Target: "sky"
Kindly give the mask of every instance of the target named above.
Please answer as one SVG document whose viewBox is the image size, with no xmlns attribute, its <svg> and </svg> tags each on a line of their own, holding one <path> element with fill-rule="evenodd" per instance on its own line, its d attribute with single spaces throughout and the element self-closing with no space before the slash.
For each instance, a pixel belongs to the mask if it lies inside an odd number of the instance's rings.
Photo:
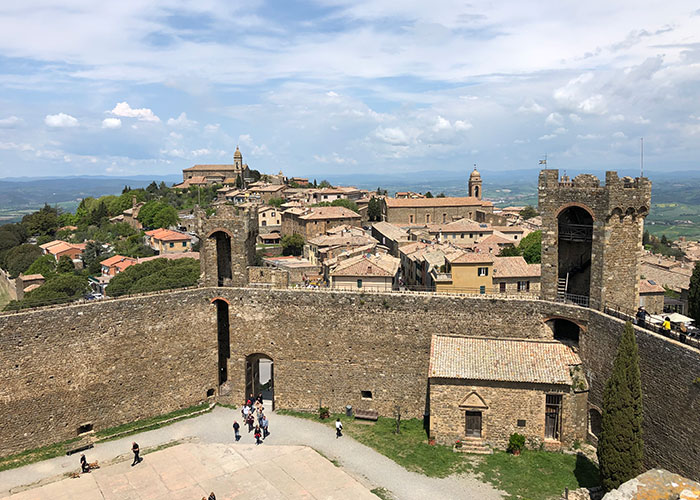
<svg viewBox="0 0 700 500">
<path fill-rule="evenodd" d="M 0 2 L 0 177 L 84 175 L 165 175 L 199 163 L 230 163 L 238 145 L 246 163 L 262 172 L 319 177 L 351 173 L 409 175 L 426 170 L 468 172 L 475 163 L 483 170 L 535 168 L 546 153 L 550 167 L 570 170 L 638 167 L 642 136 L 647 171 L 700 170 L 700 4 L 688 1 L 523 1 L 327 0 L 292 1 L 234 0 L 163 1 L 24 0 Z"/>
</svg>

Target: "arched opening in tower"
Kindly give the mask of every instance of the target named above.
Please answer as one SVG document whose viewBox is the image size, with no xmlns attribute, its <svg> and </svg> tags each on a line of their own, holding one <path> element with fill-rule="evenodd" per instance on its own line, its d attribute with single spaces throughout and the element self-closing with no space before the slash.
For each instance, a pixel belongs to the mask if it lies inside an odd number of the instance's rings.
<svg viewBox="0 0 700 500">
<path fill-rule="evenodd" d="M 216 231 L 209 237 L 215 239 L 216 247 L 217 277 L 217 282 L 218 286 L 223 286 L 232 279 L 231 256 L 231 237 L 226 233 L 222 231 Z"/>
<path fill-rule="evenodd" d="M 593 218 L 587 210 L 577 206 L 565 208 L 558 216 L 558 282 L 557 293 L 558 297 L 575 302 L 581 305 L 588 306 L 590 294 L 592 244 L 593 228 Z"/>
<path fill-rule="evenodd" d="M 263 400 L 269 403 L 273 411 L 274 409 L 274 364 L 272 358 L 265 354 L 259 353 L 251 354 L 246 357 L 246 398 L 249 398 L 251 394 L 255 397 L 262 394 Z"/>
<path fill-rule="evenodd" d="M 224 300 L 218 299 L 213 302 L 216 306 L 217 320 L 218 371 L 218 381 L 220 393 L 226 392 L 228 379 L 228 361 L 230 357 L 230 335 L 229 312 L 229 304 Z"/>
<path fill-rule="evenodd" d="M 552 330 L 553 338 L 561 342 L 571 345 L 578 345 L 581 329 L 578 324 L 563 318 L 553 318 L 546 322 L 547 326 Z"/>
<path fill-rule="evenodd" d="M 475 186 L 474 188 L 474 192 L 473 196 L 477 198 L 479 197 L 479 186 Z"/>
</svg>

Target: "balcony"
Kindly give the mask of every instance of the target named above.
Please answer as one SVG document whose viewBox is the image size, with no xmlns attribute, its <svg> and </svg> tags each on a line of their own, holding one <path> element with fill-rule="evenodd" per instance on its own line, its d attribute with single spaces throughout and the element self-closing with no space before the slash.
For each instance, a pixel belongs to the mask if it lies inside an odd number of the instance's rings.
<svg viewBox="0 0 700 500">
<path fill-rule="evenodd" d="M 591 242 L 593 234 L 593 225 L 559 223 L 559 239 L 562 240 L 578 242 Z"/>
</svg>

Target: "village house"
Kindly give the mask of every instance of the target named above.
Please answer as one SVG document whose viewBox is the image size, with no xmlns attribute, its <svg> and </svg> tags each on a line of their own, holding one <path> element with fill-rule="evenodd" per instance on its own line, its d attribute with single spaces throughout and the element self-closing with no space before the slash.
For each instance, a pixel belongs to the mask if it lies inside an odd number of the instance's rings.
<svg viewBox="0 0 700 500">
<path fill-rule="evenodd" d="M 439 242 L 449 242 L 456 245 L 467 246 L 472 246 L 494 234 L 494 232 L 490 224 L 482 223 L 478 223 L 468 219 L 462 219 L 445 224 L 431 224 L 426 227 L 431 238 Z"/>
<path fill-rule="evenodd" d="M 450 244 L 419 241 L 407 244 L 399 248 L 399 255 L 403 285 L 410 289 L 435 291 L 435 278 L 439 273 L 443 273 L 447 263 L 447 259 L 461 254 L 463 250 Z"/>
<path fill-rule="evenodd" d="M 539 294 L 540 290 L 541 264 L 528 264 L 522 256 L 512 256 L 510 257 L 494 257 L 492 280 L 494 292 L 514 294 L 517 293 L 532 293 Z"/>
<path fill-rule="evenodd" d="M 140 210 L 145 204 L 145 202 L 137 203 L 135 195 L 132 198 L 132 207 L 125 210 L 120 214 L 116 216 L 109 219 L 113 223 L 127 223 L 131 227 L 136 230 L 141 230 L 143 226 L 138 219 L 138 217 Z"/>
<path fill-rule="evenodd" d="M 247 191 L 253 196 L 257 196 L 263 203 L 268 203 L 271 199 L 276 198 L 284 198 L 285 185 L 277 185 L 269 184 L 271 185 L 266 185 L 249 188 Z"/>
<path fill-rule="evenodd" d="M 85 248 L 85 243 L 75 244 L 69 243 L 62 240 L 55 240 L 41 245 L 40 246 L 44 254 L 48 254 L 53 255 L 57 262 L 63 255 L 68 256 L 71 260 L 75 261 L 80 259 Z"/>
<path fill-rule="evenodd" d="M 434 271 L 435 291 L 439 292 L 476 293 L 480 294 L 491 293 L 493 289 L 492 279 L 494 259 L 491 255 L 471 252 L 463 252 L 456 255 L 451 255 L 446 258 L 446 264 L 443 272 Z"/>
<path fill-rule="evenodd" d="M 665 289 L 654 281 L 649 279 L 641 279 L 639 287 L 639 305 L 644 307 L 649 314 L 660 314 L 664 312 Z"/>
<path fill-rule="evenodd" d="M 271 227 L 280 228 L 282 223 L 282 212 L 278 208 L 271 206 L 264 206 L 258 208 L 258 227 L 260 228 Z"/>
<path fill-rule="evenodd" d="M 482 222 L 486 222 L 487 214 L 492 214 L 493 206 L 491 202 L 485 201 L 472 197 L 417 198 L 408 198 L 400 199 L 387 197 L 383 200 L 382 209 L 382 221 L 398 224 L 431 224 L 435 223 L 444 224 L 464 218 Z"/>
<path fill-rule="evenodd" d="M 123 271 L 130 266 L 137 263 L 137 259 L 120 255 L 116 255 L 100 262 L 102 276 L 108 276 L 112 277 Z"/>
<path fill-rule="evenodd" d="M 542 444 L 547 450 L 555 450 L 585 441 L 587 435 L 588 387 L 583 371 L 581 360 L 572 347 L 558 341 L 521 339 L 501 339 L 478 337 L 457 337 L 433 335 L 429 367 L 430 437 L 445 445 L 454 445 L 458 439 L 473 451 L 487 452 L 492 448 L 505 449 L 511 434 L 518 433 L 525 436 L 528 447 L 535 448 Z"/>
<path fill-rule="evenodd" d="M 292 177 L 288 179 L 288 183 L 292 185 L 296 185 L 302 188 L 309 187 L 309 179 L 307 178 L 296 177 Z"/>
<path fill-rule="evenodd" d="M 308 240 L 304 247 L 304 257 L 315 264 L 321 264 L 327 259 L 335 258 L 342 253 L 360 247 L 366 247 L 369 251 L 373 251 L 377 243 L 375 239 L 367 235 L 361 230 L 354 232 L 352 230 L 344 229 L 340 232 L 316 236 Z"/>
<path fill-rule="evenodd" d="M 371 255 L 363 254 L 343 261 L 337 264 L 329 273 L 330 287 L 336 289 L 363 289 L 391 291 L 398 288 L 399 259 L 386 254 L 379 254 Z"/>
<path fill-rule="evenodd" d="M 386 247 L 391 255 L 398 257 L 399 255 L 399 248 L 403 245 L 410 243 L 409 232 L 398 226 L 387 222 L 380 221 L 372 224 L 371 232 L 373 237 L 382 245 Z"/>
<path fill-rule="evenodd" d="M 200 175 L 195 175 L 188 178 L 181 183 L 172 186 L 173 189 L 187 189 L 191 187 L 206 187 L 209 183 L 205 177 Z M 202 167 L 205 165 L 198 165 Z"/>
<path fill-rule="evenodd" d="M 363 192 L 355 187 L 347 187 L 340 186 L 336 187 L 333 187 L 308 190 L 305 194 L 307 202 L 311 204 L 326 202 L 331 202 L 340 199 L 346 199 L 354 201 L 358 200 L 363 197 Z"/>
<path fill-rule="evenodd" d="M 192 250 L 192 236 L 176 231 L 161 228 L 145 232 L 145 241 L 147 245 L 160 254 L 171 253 L 178 253 Z"/>
<path fill-rule="evenodd" d="M 282 213 L 282 235 L 301 234 L 306 241 L 316 236 L 324 234 L 329 229 L 342 225 L 347 225 L 359 227 L 361 222 L 361 216 L 353 211 L 344 207 L 334 206 L 329 207 L 319 207 L 297 208 L 288 209 Z"/>
</svg>

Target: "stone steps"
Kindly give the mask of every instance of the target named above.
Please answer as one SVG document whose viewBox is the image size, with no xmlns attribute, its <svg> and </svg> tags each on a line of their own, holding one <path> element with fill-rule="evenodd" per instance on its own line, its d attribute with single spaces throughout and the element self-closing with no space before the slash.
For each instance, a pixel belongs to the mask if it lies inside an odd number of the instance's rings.
<svg viewBox="0 0 700 500">
<path fill-rule="evenodd" d="M 461 440 L 462 442 L 462 447 L 459 449 L 455 449 L 456 451 L 464 453 L 475 454 L 480 454 L 484 455 L 493 453 L 490 447 L 484 443 L 481 439 L 477 438 L 466 438 Z"/>
</svg>

